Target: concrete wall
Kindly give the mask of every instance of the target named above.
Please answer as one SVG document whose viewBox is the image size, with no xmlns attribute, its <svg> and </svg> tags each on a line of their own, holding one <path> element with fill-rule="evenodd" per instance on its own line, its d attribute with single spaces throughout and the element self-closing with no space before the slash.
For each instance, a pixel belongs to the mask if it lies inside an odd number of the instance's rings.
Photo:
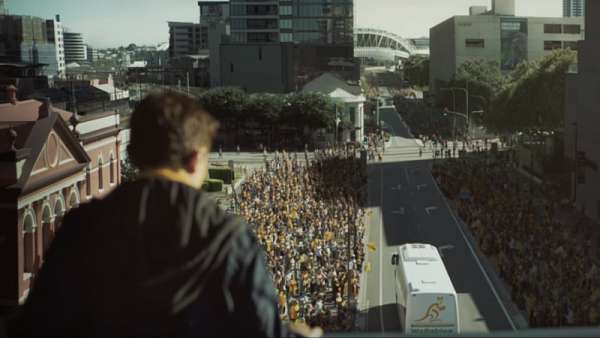
<svg viewBox="0 0 600 338">
<path fill-rule="evenodd" d="M 223 44 L 220 49 L 221 57 L 221 80 L 223 86 L 234 86 L 239 87 L 249 92 L 263 92 L 282 93 L 290 91 L 289 69 L 291 68 L 291 55 L 288 46 L 277 44 Z"/>
<path fill-rule="evenodd" d="M 455 18 L 451 18 L 430 29 L 430 90 L 435 93 L 437 80 L 447 81 L 451 78 L 455 71 L 456 59 L 454 34 L 455 34 Z"/>
<path fill-rule="evenodd" d="M 580 42 L 578 73 L 572 73 L 567 76 L 566 98 L 565 139 L 565 157 L 573 159 L 575 150 L 575 130 L 578 137 L 577 150 L 586 152 L 586 157 L 600 166 L 600 135 L 597 130 L 600 125 L 600 71 L 600 46 L 597 42 L 600 35 L 600 1 L 588 1 L 586 9 L 586 32 L 585 41 Z M 594 171 L 590 168 L 585 168 L 585 183 L 577 185 L 577 204 L 580 209 L 584 209 L 587 215 L 600 222 L 600 172 Z M 573 123 L 577 123 L 577 127 L 573 127 Z"/>
<path fill-rule="evenodd" d="M 456 27 L 455 36 L 456 52 L 455 69 L 457 69 L 461 64 L 470 59 L 477 58 L 497 61 L 500 65 L 501 46 L 500 39 L 500 16 L 483 15 L 481 16 L 462 16 L 456 17 Z M 484 39 L 484 48 L 470 47 L 466 46 L 466 39 Z"/>
<path fill-rule="evenodd" d="M 435 80 L 449 81 L 459 66 L 467 60 L 477 58 L 496 61 L 500 66 L 502 54 L 501 25 L 502 16 L 490 15 L 475 15 L 471 16 L 456 16 L 441 23 L 430 30 L 431 44 L 430 86 L 432 91 L 436 91 Z M 552 52 L 544 50 L 544 41 L 575 42 L 584 39 L 583 18 L 533 18 L 528 18 L 527 56 L 527 60 L 539 60 Z M 579 24 L 582 28 L 580 34 L 544 34 L 544 24 Z M 484 47 L 466 47 L 466 39 L 484 39 Z M 593 56 L 598 60 L 598 55 Z"/>
<path fill-rule="evenodd" d="M 528 59 L 533 60 L 540 59 L 552 52 L 544 50 L 544 41 L 578 41 L 584 39 L 584 19 L 581 17 L 555 18 L 535 18 L 533 17 L 528 19 Z M 544 33 L 544 24 L 559 24 L 564 25 L 577 24 L 581 26 L 581 34 L 550 34 Z"/>
</svg>

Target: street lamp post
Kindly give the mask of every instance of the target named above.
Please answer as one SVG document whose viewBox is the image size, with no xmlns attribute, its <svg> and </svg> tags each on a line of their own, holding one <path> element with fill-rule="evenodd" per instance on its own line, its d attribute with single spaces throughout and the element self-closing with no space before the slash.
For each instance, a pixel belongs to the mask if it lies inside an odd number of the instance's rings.
<svg viewBox="0 0 600 338">
<path fill-rule="evenodd" d="M 441 90 L 449 90 L 453 92 L 454 95 L 454 90 L 460 90 L 464 92 L 465 93 L 466 105 L 467 125 L 467 135 L 469 135 L 470 126 L 470 122 L 468 117 L 469 115 L 469 97 L 468 80 L 466 83 L 466 88 L 454 87 L 445 88 L 441 88 Z"/>
</svg>

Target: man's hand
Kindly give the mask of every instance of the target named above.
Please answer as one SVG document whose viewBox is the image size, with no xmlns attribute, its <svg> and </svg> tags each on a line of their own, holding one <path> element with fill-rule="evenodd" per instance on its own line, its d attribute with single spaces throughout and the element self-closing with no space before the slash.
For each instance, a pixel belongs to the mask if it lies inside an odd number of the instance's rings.
<svg viewBox="0 0 600 338">
<path fill-rule="evenodd" d="M 290 324 L 289 328 L 291 332 L 300 336 L 310 338 L 319 338 L 323 336 L 323 331 L 320 327 L 316 327 L 312 328 L 305 324 Z"/>
</svg>

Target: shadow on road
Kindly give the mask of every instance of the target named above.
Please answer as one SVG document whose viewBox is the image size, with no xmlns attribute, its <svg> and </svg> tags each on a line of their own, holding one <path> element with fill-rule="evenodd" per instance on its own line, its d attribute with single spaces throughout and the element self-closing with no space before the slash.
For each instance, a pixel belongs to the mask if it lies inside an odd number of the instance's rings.
<svg viewBox="0 0 600 338">
<path fill-rule="evenodd" d="M 397 304 L 388 304 L 381 306 L 375 306 L 363 311 L 361 315 L 366 317 L 366 323 L 365 332 L 382 332 L 386 331 L 401 332 L 402 330 L 398 313 Z"/>
</svg>

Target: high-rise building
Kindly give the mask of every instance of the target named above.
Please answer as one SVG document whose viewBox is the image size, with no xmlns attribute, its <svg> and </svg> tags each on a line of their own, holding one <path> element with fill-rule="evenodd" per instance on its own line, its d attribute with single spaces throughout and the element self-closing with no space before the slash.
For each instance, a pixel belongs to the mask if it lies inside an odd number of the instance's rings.
<svg viewBox="0 0 600 338">
<path fill-rule="evenodd" d="M 241 43 L 267 43 L 290 42 L 330 45 L 342 45 L 353 44 L 353 33 L 354 25 L 353 0 L 320 1 L 314 0 L 262 1 L 258 2 L 250 2 L 239 0 L 230 1 L 231 29 L 232 42 Z"/>
<path fill-rule="evenodd" d="M 42 71 L 40 75 L 56 76 L 58 72 L 58 67 L 56 53 L 56 47 L 53 42 L 49 42 L 47 25 L 46 20 L 41 18 L 28 16 L 22 16 L 2 15 L 0 18 L 0 32 L 5 32 L 4 37 L 0 39 L 0 60 L 4 61 L 30 64 L 39 66 Z"/>
<path fill-rule="evenodd" d="M 572 161 L 577 159 L 572 178 L 572 191 L 577 207 L 596 222 L 600 222 L 600 147 L 600 135 L 597 130 L 600 123 L 600 115 L 597 110 L 600 105 L 600 98 L 598 94 L 600 74 L 600 46 L 597 42 L 600 37 L 600 1 L 594 0 L 587 0 L 585 15 L 585 41 L 579 42 L 578 62 L 567 75 L 565 105 L 566 111 L 565 122 L 564 155 Z"/>
<path fill-rule="evenodd" d="M 231 31 L 230 41 L 221 45 L 221 69 L 222 85 L 240 86 L 251 92 L 256 91 L 285 92 L 299 90 L 308 82 L 327 72 L 333 72 L 347 80 L 358 81 L 359 73 L 354 57 L 354 23 L 353 0 L 334 0 L 325 2 L 318 0 L 252 1 L 231 0 L 230 5 Z M 267 74 L 264 76 L 254 76 L 257 74 Z"/>
<path fill-rule="evenodd" d="M 98 49 L 92 48 L 91 46 L 87 45 L 86 50 L 87 48 L 87 60 L 90 62 L 94 62 L 98 61 L 99 57 L 99 54 Z"/>
<path fill-rule="evenodd" d="M 0 0 L 0 15 L 7 15 L 9 14 L 8 9 L 6 4 L 7 0 Z"/>
<path fill-rule="evenodd" d="M 563 0 L 563 16 L 566 17 L 581 17 L 585 15 L 585 0 Z"/>
<path fill-rule="evenodd" d="M 60 16 L 56 15 L 54 20 L 47 20 L 46 22 L 48 34 L 48 42 L 54 44 L 56 49 L 57 69 L 56 76 L 59 78 L 65 78 L 66 74 L 66 65 L 64 45 L 64 34 L 62 23 L 60 20 Z"/>
<path fill-rule="evenodd" d="M 63 34 L 64 38 L 65 59 L 67 64 L 75 62 L 82 62 L 87 60 L 87 47 L 85 43 L 84 39 L 81 33 L 77 33 L 66 30 Z"/>
<path fill-rule="evenodd" d="M 499 7 L 496 1 L 494 11 L 478 15 L 460 16 L 455 16 L 438 24 L 430 29 L 430 88 L 434 93 L 440 85 L 449 81 L 464 62 L 473 58 L 495 61 L 503 72 L 511 71 L 521 62 L 538 60 L 549 54 L 556 49 L 571 49 L 576 50 L 578 46 L 577 41 L 584 39 L 583 18 L 575 17 L 522 17 L 511 15 L 511 7 L 509 3 L 504 9 Z M 500 13 L 494 12 L 501 9 Z"/>
<path fill-rule="evenodd" d="M 200 54 L 202 50 L 208 49 L 208 27 L 200 24 L 184 22 L 168 22 L 170 35 L 169 48 L 169 56 L 174 57 L 187 55 Z"/>
</svg>

